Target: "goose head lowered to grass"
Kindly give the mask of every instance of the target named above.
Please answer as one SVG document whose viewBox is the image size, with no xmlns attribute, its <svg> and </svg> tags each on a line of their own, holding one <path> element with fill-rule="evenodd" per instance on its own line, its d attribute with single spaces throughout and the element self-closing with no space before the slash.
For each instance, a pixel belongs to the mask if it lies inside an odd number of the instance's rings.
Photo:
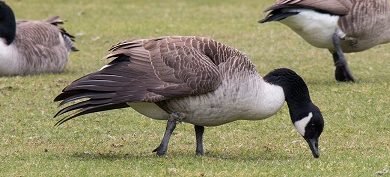
<svg viewBox="0 0 390 177">
<path fill-rule="evenodd" d="M 0 0 L 0 76 L 19 75 L 23 75 L 43 73 L 47 72 L 54 73 L 62 72 L 67 64 L 68 56 L 71 51 L 78 51 L 73 45 L 74 37 L 65 31 L 65 29 L 58 26 L 64 22 L 58 17 L 52 17 L 46 20 L 40 21 L 33 21 L 27 20 L 19 21 L 15 21 L 15 17 L 11 8 L 4 2 Z"/>
<path fill-rule="evenodd" d="M 308 89 L 303 79 L 292 70 L 284 68 L 273 70 L 263 78 L 258 74 L 254 66 L 246 55 L 235 49 L 211 39 L 200 37 L 171 36 L 152 39 L 145 39 L 120 42 L 111 48 L 107 58 L 114 58 L 111 62 L 100 70 L 76 80 L 69 85 L 54 100 L 61 101 L 60 105 L 79 100 L 81 100 L 60 110 L 54 117 L 71 112 L 56 123 L 59 125 L 78 116 L 90 113 L 129 107 L 150 118 L 160 120 L 167 120 L 167 126 L 161 144 L 153 151 L 160 155 L 165 155 L 170 137 L 175 128 L 178 121 L 193 124 L 195 129 L 196 141 L 196 155 L 204 155 L 203 138 L 204 126 L 216 126 L 238 120 L 259 120 L 267 118 L 274 114 L 287 102 L 291 119 L 297 130 L 308 143 L 314 157 L 319 157 L 318 140 L 323 130 L 324 122 L 319 108 L 313 104 L 310 98 Z"/>
<path fill-rule="evenodd" d="M 336 80 L 342 82 L 355 80 L 347 65 L 345 58 L 344 53 L 358 52 L 363 51 L 378 45 L 390 42 L 390 6 L 388 0 L 279 0 L 273 5 L 265 10 L 269 12 L 265 18 L 259 21 L 262 23 L 274 21 L 279 21 L 286 25 L 302 37 L 306 41 L 315 47 L 328 49 L 332 54 L 335 66 L 336 66 L 335 75 Z"/>
</svg>

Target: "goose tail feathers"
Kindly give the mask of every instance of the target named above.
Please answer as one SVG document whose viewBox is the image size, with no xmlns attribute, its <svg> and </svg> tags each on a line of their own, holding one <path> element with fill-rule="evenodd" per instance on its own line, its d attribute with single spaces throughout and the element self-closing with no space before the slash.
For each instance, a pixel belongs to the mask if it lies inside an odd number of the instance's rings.
<svg viewBox="0 0 390 177">
<path fill-rule="evenodd" d="M 65 21 L 63 20 L 58 16 L 52 16 L 54 17 L 50 17 L 44 21 L 48 23 L 49 23 L 55 26 L 60 29 L 62 35 L 65 42 L 65 44 L 69 52 L 71 51 L 74 52 L 79 51 L 74 45 L 75 40 L 75 36 L 72 35 L 65 30 L 66 29 L 60 26 L 60 25 L 64 24 Z"/>
<path fill-rule="evenodd" d="M 277 9 L 279 10 L 275 10 L 271 12 L 263 19 L 258 21 L 260 23 L 264 23 L 274 21 L 279 21 L 291 16 L 299 14 L 299 12 L 289 11 L 282 11 L 282 9 Z"/>
<path fill-rule="evenodd" d="M 57 96 L 54 100 L 56 102 L 60 102 L 58 106 L 68 105 L 63 108 L 55 114 L 54 118 L 67 113 L 65 117 L 64 117 L 55 124 L 60 125 L 65 122 L 79 116 L 86 114 L 97 112 L 123 108 L 129 107 L 127 104 L 127 100 L 133 100 L 124 95 L 120 95 L 120 90 L 129 86 L 123 81 L 124 77 L 109 71 L 115 70 L 115 66 L 112 66 L 105 69 L 85 76 L 73 82 L 65 88 L 63 89 L 62 93 Z M 70 102 L 74 102 L 69 105 Z"/>
</svg>

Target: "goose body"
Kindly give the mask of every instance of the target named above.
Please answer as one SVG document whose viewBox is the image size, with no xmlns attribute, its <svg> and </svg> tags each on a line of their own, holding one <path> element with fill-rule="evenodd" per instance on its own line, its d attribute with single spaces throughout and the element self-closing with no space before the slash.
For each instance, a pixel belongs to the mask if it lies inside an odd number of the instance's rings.
<svg viewBox="0 0 390 177">
<path fill-rule="evenodd" d="M 326 48 L 332 53 L 336 67 L 336 79 L 339 81 L 355 81 L 349 70 L 343 53 L 347 53 L 364 51 L 377 45 L 390 42 L 390 7 L 387 0 L 328 0 L 324 1 L 316 0 L 280 0 L 272 6 L 265 10 L 270 12 L 261 22 L 279 21 L 289 27 L 298 34 L 305 40 L 312 45 L 319 48 Z"/>
<path fill-rule="evenodd" d="M 87 100 L 65 107 L 58 112 L 54 117 L 70 112 L 67 116 L 61 119 L 57 124 L 61 124 L 80 115 L 101 111 L 130 107 L 144 115 L 156 120 L 167 120 L 167 128 L 162 143 L 156 150 L 158 155 L 165 155 L 169 138 L 178 121 L 190 123 L 195 126 L 197 145 L 197 154 L 203 154 L 202 136 L 205 126 L 216 126 L 238 120 L 259 120 L 269 117 L 277 112 L 287 100 L 292 122 L 296 123 L 311 113 L 314 115 L 307 121 L 296 124 L 302 135 L 308 141 L 314 156 L 318 158 L 318 140 L 323 128 L 323 120 L 320 111 L 311 101 L 307 87 L 303 80 L 294 72 L 288 69 L 276 69 L 262 78 L 257 72 L 254 66 L 246 55 L 233 48 L 208 38 L 189 36 L 172 36 L 152 39 L 145 39 L 121 42 L 111 48 L 107 58 L 114 58 L 111 62 L 100 70 L 85 76 L 75 81 L 68 86 L 54 100 L 61 101 L 60 105 L 81 99 Z M 309 139 L 314 140 L 310 144 Z"/>
<path fill-rule="evenodd" d="M 28 20 L 20 21 L 16 21 L 11 8 L 3 2 L 0 2 L 0 14 L 2 18 L 0 22 L 0 76 L 15 75 L 23 75 L 49 72 L 53 73 L 62 72 L 67 64 L 69 53 L 76 50 L 73 46 L 73 36 L 67 33 L 63 28 L 58 26 L 64 22 L 58 17 L 54 17 L 41 21 L 34 21 Z"/>
</svg>

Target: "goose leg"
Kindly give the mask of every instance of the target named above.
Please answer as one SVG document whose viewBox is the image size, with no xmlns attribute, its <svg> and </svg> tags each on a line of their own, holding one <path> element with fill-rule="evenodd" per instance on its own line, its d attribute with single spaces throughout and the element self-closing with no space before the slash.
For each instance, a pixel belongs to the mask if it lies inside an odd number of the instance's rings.
<svg viewBox="0 0 390 177">
<path fill-rule="evenodd" d="M 204 126 L 200 126 L 196 125 L 193 127 L 195 128 L 196 138 L 196 155 L 202 156 L 203 154 L 204 156 L 203 141 L 203 136 L 204 130 Z"/>
<path fill-rule="evenodd" d="M 334 62 L 336 68 L 335 73 L 335 77 L 337 81 L 344 82 L 354 82 L 354 79 L 350 71 L 346 61 L 345 57 L 341 48 L 340 39 L 341 41 L 340 37 L 337 32 L 334 34 L 332 38 L 334 47 L 334 50 L 330 50 L 330 51 L 332 54 Z"/>
<path fill-rule="evenodd" d="M 153 151 L 154 153 L 155 151 L 158 156 L 162 156 L 165 155 L 168 148 L 168 144 L 171 136 L 176 126 L 177 121 L 173 119 L 169 119 L 167 122 L 166 130 L 164 134 L 163 138 L 160 145 L 154 150 Z"/>
</svg>

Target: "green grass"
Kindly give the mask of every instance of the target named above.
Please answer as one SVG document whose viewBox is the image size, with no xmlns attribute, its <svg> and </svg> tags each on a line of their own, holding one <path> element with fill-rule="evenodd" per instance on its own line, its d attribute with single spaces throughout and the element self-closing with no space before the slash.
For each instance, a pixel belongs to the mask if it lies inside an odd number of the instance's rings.
<svg viewBox="0 0 390 177">
<path fill-rule="evenodd" d="M 278 23 L 259 25 L 256 21 L 265 15 L 261 11 L 274 0 L 245 0 L 241 1 L 229 0 L 182 0 L 134 0 L 125 2 L 121 0 L 89 0 L 69 1 L 47 0 L 17 0 L 8 2 L 13 8 L 18 18 L 25 19 L 39 19 L 58 14 L 67 21 L 66 27 L 70 33 L 77 34 L 77 46 L 81 51 L 71 55 L 70 62 L 65 73 L 18 77 L 0 77 L 0 176 L 377 176 L 382 170 L 386 176 L 390 164 L 390 71 L 390 45 L 382 45 L 365 52 L 347 55 L 350 66 L 358 82 L 354 84 L 337 83 L 334 79 L 334 68 L 330 54 L 326 51 L 310 46 L 288 28 Z M 70 82 L 88 73 L 95 71 L 108 62 L 102 59 L 110 46 L 124 39 L 157 37 L 167 35 L 194 35 L 207 36 L 237 48 L 249 55 L 262 75 L 277 67 L 288 67 L 299 73 L 306 81 L 309 87 L 313 101 L 321 108 L 326 124 L 320 140 L 321 157 L 317 159 L 312 158 L 310 151 L 304 141 L 294 129 L 291 123 L 286 105 L 279 113 L 268 119 L 254 122 L 246 121 L 239 121 L 217 127 L 205 128 L 205 157 L 195 157 L 195 139 L 192 125 L 180 124 L 175 131 L 166 157 L 157 157 L 151 152 L 159 143 L 165 128 L 165 122 L 149 119 L 129 109 L 125 109 L 83 116 L 58 127 L 53 126 L 57 120 L 51 117 L 58 111 L 57 104 L 51 101 Z"/>
</svg>

